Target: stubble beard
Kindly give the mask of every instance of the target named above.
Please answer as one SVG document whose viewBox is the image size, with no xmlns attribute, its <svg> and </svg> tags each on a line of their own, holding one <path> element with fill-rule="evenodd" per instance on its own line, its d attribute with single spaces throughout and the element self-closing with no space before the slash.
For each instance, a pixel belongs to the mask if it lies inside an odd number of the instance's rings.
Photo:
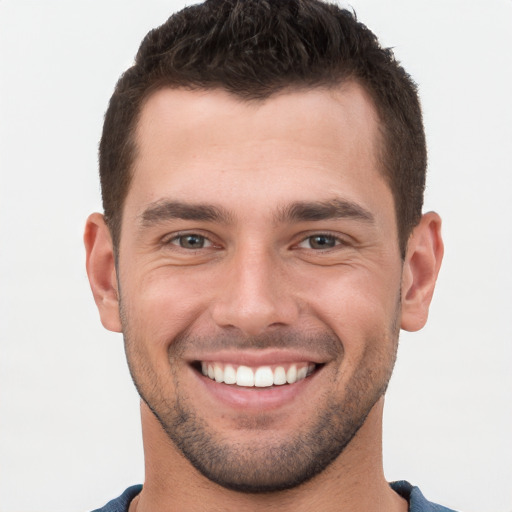
<svg viewBox="0 0 512 512">
<path fill-rule="evenodd" d="M 163 392 L 164 386 L 158 385 L 156 376 L 138 349 L 141 345 L 140 340 L 132 339 L 129 329 L 124 329 L 125 347 L 131 375 L 140 396 L 155 416 L 170 440 L 199 472 L 210 480 L 225 488 L 246 493 L 267 493 L 291 489 L 308 481 L 323 471 L 341 454 L 360 429 L 373 407 L 386 391 L 395 361 L 398 342 L 397 318 L 394 318 L 392 329 L 377 339 L 368 340 L 367 350 L 341 396 L 330 394 L 328 389 L 318 401 L 323 407 L 314 418 L 310 418 L 308 426 L 285 437 L 273 436 L 270 429 L 268 436 L 259 435 L 260 443 L 237 444 L 220 432 L 212 429 L 190 402 L 173 364 L 171 370 L 175 390 L 172 397 L 166 397 Z M 337 347 L 339 357 L 343 358 L 343 343 L 334 333 L 328 332 L 302 342 L 302 346 L 311 343 L 326 343 L 332 348 Z M 169 345 L 169 361 L 178 360 L 183 349 L 184 339 L 193 346 L 206 342 L 185 336 Z M 240 344 L 265 345 L 267 341 L 247 340 Z M 265 430 L 265 417 L 261 416 L 259 427 Z M 296 339 L 290 346 L 301 345 Z M 273 333 L 272 340 L 280 334 Z M 259 428 L 254 423 L 249 428 Z"/>
</svg>

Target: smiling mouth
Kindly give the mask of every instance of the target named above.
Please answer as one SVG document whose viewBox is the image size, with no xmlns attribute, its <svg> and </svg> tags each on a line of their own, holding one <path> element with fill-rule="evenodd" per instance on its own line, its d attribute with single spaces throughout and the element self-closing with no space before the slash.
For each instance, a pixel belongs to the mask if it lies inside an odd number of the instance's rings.
<svg viewBox="0 0 512 512">
<path fill-rule="evenodd" d="M 201 372 L 206 377 L 216 382 L 231 385 L 248 388 L 252 387 L 261 388 L 269 388 L 275 386 L 290 385 L 305 379 L 317 371 L 321 365 L 313 363 L 304 362 L 281 365 L 266 365 L 255 367 L 251 367 L 243 365 L 238 365 L 226 364 L 218 362 L 210 362 L 198 361 L 193 365 L 196 370 Z"/>
</svg>

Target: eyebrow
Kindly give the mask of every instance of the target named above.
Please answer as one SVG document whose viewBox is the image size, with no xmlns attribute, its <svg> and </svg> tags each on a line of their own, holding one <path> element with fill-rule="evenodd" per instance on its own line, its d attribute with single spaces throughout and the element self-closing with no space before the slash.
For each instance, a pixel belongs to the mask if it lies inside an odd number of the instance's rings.
<svg viewBox="0 0 512 512">
<path fill-rule="evenodd" d="M 180 201 L 167 200 L 163 201 L 158 201 L 149 205 L 140 215 L 141 223 L 145 227 L 175 219 L 229 223 L 232 217 L 229 212 L 220 207 L 212 205 L 199 203 L 195 204 L 187 203 Z"/>
<path fill-rule="evenodd" d="M 368 210 L 353 202 L 340 199 L 331 199 L 333 200 L 315 202 L 297 201 L 278 209 L 273 220 L 278 223 L 285 223 L 318 221 L 331 219 L 346 218 L 362 221 L 369 223 L 374 223 L 374 217 Z M 144 227 L 149 227 L 153 225 L 176 219 L 213 222 L 219 222 L 227 224 L 233 222 L 233 215 L 227 210 L 221 207 L 209 204 L 199 203 L 190 203 L 174 200 L 162 200 L 150 204 L 139 216 Z"/>
<path fill-rule="evenodd" d="M 319 221 L 323 220 L 345 218 L 357 220 L 369 223 L 375 223 L 374 216 L 367 210 L 356 203 L 341 199 L 332 199 L 332 200 L 317 202 L 295 202 L 279 210 L 275 220 L 278 222 L 296 222 Z"/>
</svg>

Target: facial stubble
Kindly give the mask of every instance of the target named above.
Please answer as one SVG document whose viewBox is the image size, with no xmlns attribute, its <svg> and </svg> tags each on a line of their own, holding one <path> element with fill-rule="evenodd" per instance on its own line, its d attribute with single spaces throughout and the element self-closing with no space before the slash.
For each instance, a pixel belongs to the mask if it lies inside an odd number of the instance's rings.
<svg viewBox="0 0 512 512">
<path fill-rule="evenodd" d="M 359 365 L 340 396 L 325 391 L 315 402 L 322 405 L 314 417 L 309 418 L 308 424 L 284 438 L 274 434 L 269 426 L 273 422 L 263 414 L 259 417 L 239 418 L 239 428 L 258 432 L 258 442 L 245 443 L 235 442 L 223 433 L 212 428 L 196 409 L 183 384 L 178 370 L 181 357 L 187 346 L 197 347 L 203 345 L 267 347 L 284 346 L 292 348 L 311 345 L 324 347 L 331 354 L 336 350 L 338 362 L 344 358 L 343 342 L 331 331 L 309 335 L 285 332 L 251 339 L 207 339 L 184 335 L 178 336 L 169 345 L 170 377 L 173 382 L 172 396 L 165 396 L 166 385 L 162 385 L 144 353 L 142 340 L 134 339 L 121 307 L 126 354 L 132 378 L 141 397 L 155 416 L 170 440 L 203 476 L 223 487 L 244 493 L 269 493 L 293 488 L 311 479 L 323 471 L 341 454 L 360 429 L 373 407 L 385 392 L 394 366 L 398 342 L 398 322 L 400 302 L 388 331 L 367 341 Z M 342 363 L 332 368 L 334 380 L 344 369 Z"/>
</svg>

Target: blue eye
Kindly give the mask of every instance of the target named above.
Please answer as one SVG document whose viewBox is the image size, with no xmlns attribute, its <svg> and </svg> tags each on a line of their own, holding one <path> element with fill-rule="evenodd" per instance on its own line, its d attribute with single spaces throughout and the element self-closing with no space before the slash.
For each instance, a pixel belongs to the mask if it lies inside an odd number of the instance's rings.
<svg viewBox="0 0 512 512">
<path fill-rule="evenodd" d="M 193 234 L 187 234 L 178 236 L 171 240 L 171 242 L 185 249 L 201 249 L 212 244 L 207 238 L 201 235 Z"/>
<path fill-rule="evenodd" d="M 308 238 L 310 247 L 313 249 L 326 249 L 334 247 L 336 244 L 336 238 L 332 236 L 326 235 L 315 235 Z"/>
<path fill-rule="evenodd" d="M 299 245 L 299 247 L 304 248 L 318 250 L 324 250 L 333 248 L 339 244 L 339 240 L 335 237 L 331 235 L 321 234 L 316 234 L 308 237 L 302 241 Z"/>
</svg>

